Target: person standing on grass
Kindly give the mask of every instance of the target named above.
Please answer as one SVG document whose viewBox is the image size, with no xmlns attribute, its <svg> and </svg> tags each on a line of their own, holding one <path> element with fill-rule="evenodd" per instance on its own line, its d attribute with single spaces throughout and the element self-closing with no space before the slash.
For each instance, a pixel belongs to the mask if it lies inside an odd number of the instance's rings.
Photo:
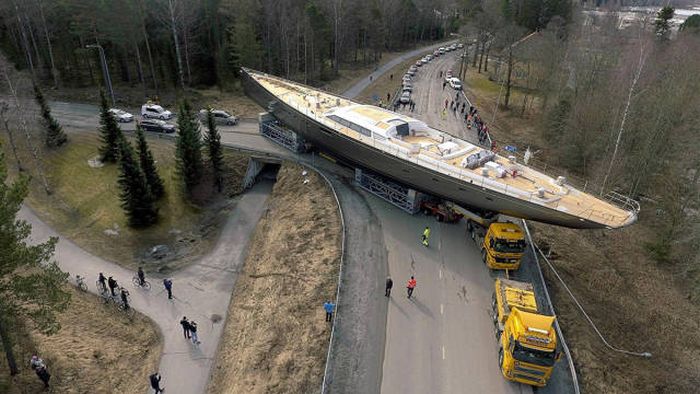
<svg viewBox="0 0 700 394">
<path fill-rule="evenodd" d="M 124 309 L 127 310 L 130 308 L 128 301 L 128 296 L 129 294 L 127 290 L 123 288 L 122 288 L 120 293 L 122 302 L 124 306 Z"/>
<path fill-rule="evenodd" d="M 187 316 L 183 316 L 182 321 L 181 319 L 180 323 L 183 329 L 183 333 L 185 338 L 188 339 L 191 337 L 190 334 L 190 324 L 186 317 Z"/>
<path fill-rule="evenodd" d="M 326 322 L 331 322 L 333 318 L 333 313 L 335 305 L 330 301 L 326 301 L 323 306 L 326 313 Z"/>
<path fill-rule="evenodd" d="M 407 298 L 411 299 L 414 290 L 417 284 L 417 282 L 413 275 L 407 282 Z"/>
<path fill-rule="evenodd" d="M 393 281 L 390 276 L 387 276 L 385 284 L 385 295 L 386 297 L 390 297 L 392 286 L 393 288 Z"/>
<path fill-rule="evenodd" d="M 189 328 L 191 336 L 192 343 L 195 345 L 199 345 L 201 343 L 198 339 L 197 330 L 197 323 L 194 321 L 190 321 L 189 324 Z"/>
<path fill-rule="evenodd" d="M 165 278 L 163 281 L 164 287 L 168 294 L 168 299 L 172 299 L 172 280 L 168 278 Z"/>
<path fill-rule="evenodd" d="M 150 383 L 152 388 L 156 391 L 155 392 L 154 394 L 158 394 L 164 392 L 165 388 L 161 388 L 160 385 L 161 378 L 160 374 L 157 372 L 149 376 Z"/>
</svg>

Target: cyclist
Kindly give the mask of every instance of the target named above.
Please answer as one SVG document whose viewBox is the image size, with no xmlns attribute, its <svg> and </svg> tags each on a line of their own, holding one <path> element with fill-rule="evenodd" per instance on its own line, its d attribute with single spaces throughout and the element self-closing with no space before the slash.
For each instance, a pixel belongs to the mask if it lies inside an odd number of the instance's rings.
<svg viewBox="0 0 700 394">
<path fill-rule="evenodd" d="M 138 271 L 139 284 L 143 287 L 145 283 L 145 274 L 141 266 L 140 268 L 139 266 Z"/>
<path fill-rule="evenodd" d="M 99 282 L 102 289 L 101 293 L 102 292 L 106 292 L 107 290 L 106 277 L 101 272 L 99 273 L 98 282 Z"/>
<path fill-rule="evenodd" d="M 127 290 L 123 288 L 121 290 L 121 299 L 124 306 L 124 309 L 127 310 L 129 309 L 128 298 L 129 294 Z"/>
</svg>

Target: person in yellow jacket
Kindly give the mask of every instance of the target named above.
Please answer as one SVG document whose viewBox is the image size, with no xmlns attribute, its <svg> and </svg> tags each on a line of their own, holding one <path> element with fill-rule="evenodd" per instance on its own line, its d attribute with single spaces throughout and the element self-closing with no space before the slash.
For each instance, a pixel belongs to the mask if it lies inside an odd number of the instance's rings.
<svg viewBox="0 0 700 394">
<path fill-rule="evenodd" d="M 431 230 L 430 229 L 428 226 L 426 226 L 422 235 L 422 242 L 425 247 L 428 247 L 429 245 L 429 239 Z"/>
</svg>

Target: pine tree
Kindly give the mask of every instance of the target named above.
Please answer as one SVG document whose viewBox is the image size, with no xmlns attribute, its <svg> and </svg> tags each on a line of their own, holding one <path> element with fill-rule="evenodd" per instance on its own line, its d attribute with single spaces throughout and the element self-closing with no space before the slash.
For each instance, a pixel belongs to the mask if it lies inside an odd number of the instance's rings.
<svg viewBox="0 0 700 394">
<path fill-rule="evenodd" d="M 48 147 L 53 148 L 61 146 L 68 141 L 66 134 L 63 131 L 60 125 L 52 115 L 49 107 L 43 94 L 36 84 L 34 86 L 35 98 L 41 109 L 42 118 L 43 118 L 47 133 L 46 136 L 46 143 Z"/>
<path fill-rule="evenodd" d="M 165 193 L 163 182 L 158 173 L 152 153 L 150 150 L 141 127 L 137 126 L 136 131 L 138 152 L 141 169 L 145 177 L 153 197 L 155 200 L 159 200 Z"/>
<path fill-rule="evenodd" d="M 208 129 L 205 138 L 210 163 L 214 177 L 216 187 L 219 192 L 221 192 L 223 187 L 223 154 L 220 140 L 221 138 L 216 126 L 215 119 L 211 107 L 207 111 L 207 125 Z"/>
<path fill-rule="evenodd" d="M 102 162 L 117 162 L 119 158 L 119 147 L 120 141 L 123 137 L 121 130 L 114 116 L 109 111 L 109 106 L 104 91 L 100 89 L 100 97 L 101 101 L 100 106 L 100 138 L 102 145 L 99 149 L 100 158 Z"/>
<path fill-rule="evenodd" d="M 158 213 L 154 203 L 154 199 L 144 175 L 134 157 L 134 153 L 130 143 L 124 137 L 120 142 L 120 156 L 119 160 L 120 172 L 118 183 L 121 189 L 120 195 L 121 205 L 125 212 L 128 218 L 129 225 L 133 227 L 146 227 L 156 222 L 158 217 Z"/>
<path fill-rule="evenodd" d="M 11 330 L 7 329 L 17 318 L 24 318 L 32 322 L 35 327 L 45 334 L 52 334 L 61 329 L 55 313 L 65 310 L 70 300 L 70 294 L 63 290 L 68 275 L 60 270 L 52 259 L 57 239 L 53 236 L 46 242 L 38 244 L 29 240 L 31 225 L 16 217 L 28 192 L 28 178 L 22 175 L 12 183 L 8 183 L 3 151 L 0 145 L 0 338 L 7 360 L 11 375 L 17 374 L 18 370 L 12 346 L 13 335 L 21 335 L 25 325 L 18 325 Z"/>
<path fill-rule="evenodd" d="M 661 10 L 657 12 L 656 18 L 654 22 L 656 35 L 662 38 L 668 38 L 668 35 L 671 29 L 671 25 L 670 21 L 674 16 L 675 11 L 673 7 L 665 6 Z"/>
<path fill-rule="evenodd" d="M 190 194 L 198 184 L 201 178 L 202 172 L 201 138 L 199 130 L 199 124 L 194 118 L 192 111 L 188 102 L 185 100 L 181 103 L 178 115 L 178 134 L 176 144 L 176 149 L 177 171 L 180 177 L 183 182 L 186 193 Z"/>
</svg>

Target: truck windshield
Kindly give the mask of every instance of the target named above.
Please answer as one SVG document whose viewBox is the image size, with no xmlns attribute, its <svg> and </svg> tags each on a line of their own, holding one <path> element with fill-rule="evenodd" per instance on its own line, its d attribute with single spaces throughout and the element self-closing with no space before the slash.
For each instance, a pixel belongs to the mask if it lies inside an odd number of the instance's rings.
<svg viewBox="0 0 700 394">
<path fill-rule="evenodd" d="M 554 365 L 556 356 L 554 351 L 548 352 L 522 346 L 517 340 L 513 352 L 513 356 L 515 359 L 520 361 L 548 367 Z"/>
<path fill-rule="evenodd" d="M 516 241 L 512 240 L 496 239 L 494 246 L 495 252 L 508 253 L 520 253 L 524 252 L 525 248 L 525 240 L 518 240 Z"/>
</svg>

